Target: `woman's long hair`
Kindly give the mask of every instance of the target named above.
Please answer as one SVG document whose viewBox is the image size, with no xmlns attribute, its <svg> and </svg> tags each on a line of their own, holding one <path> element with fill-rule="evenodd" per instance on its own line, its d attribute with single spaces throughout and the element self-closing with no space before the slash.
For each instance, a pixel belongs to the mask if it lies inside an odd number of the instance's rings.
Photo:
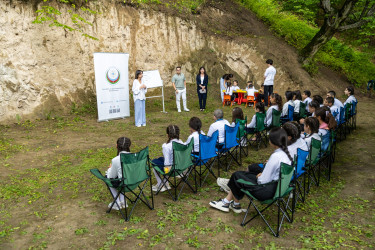
<svg viewBox="0 0 375 250">
<path fill-rule="evenodd" d="M 172 140 L 175 139 L 179 139 L 180 131 L 179 127 L 176 125 L 169 125 L 166 130 L 166 132 L 168 136 L 168 140 L 167 144 L 168 143 Z"/>
</svg>

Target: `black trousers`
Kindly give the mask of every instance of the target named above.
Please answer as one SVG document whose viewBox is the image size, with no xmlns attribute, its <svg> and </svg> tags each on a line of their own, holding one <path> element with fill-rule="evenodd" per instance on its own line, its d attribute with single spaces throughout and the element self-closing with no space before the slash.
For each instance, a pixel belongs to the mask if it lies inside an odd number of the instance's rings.
<svg viewBox="0 0 375 250">
<path fill-rule="evenodd" d="M 267 200 L 273 198 L 276 191 L 277 186 L 277 182 L 272 182 L 265 184 L 257 184 L 257 180 L 256 176 L 264 170 L 257 164 L 253 164 L 248 166 L 248 171 L 238 171 L 233 173 L 228 183 L 228 187 L 230 188 L 234 196 L 237 200 L 241 200 L 244 196 L 244 194 L 240 189 L 245 189 L 249 191 L 256 199 L 262 201 Z M 257 185 L 251 185 L 241 184 L 236 181 L 240 179 L 250 182 Z"/>
<path fill-rule="evenodd" d="M 268 106 L 268 96 L 270 96 L 273 92 L 273 85 L 269 85 L 269 86 L 264 85 L 264 96 L 265 106 Z"/>
<path fill-rule="evenodd" d="M 199 92 L 199 90 L 197 91 L 199 100 L 199 103 L 200 109 L 205 109 L 206 107 L 207 92 L 207 88 L 206 90 L 206 93 L 203 93 L 203 94 Z"/>
</svg>

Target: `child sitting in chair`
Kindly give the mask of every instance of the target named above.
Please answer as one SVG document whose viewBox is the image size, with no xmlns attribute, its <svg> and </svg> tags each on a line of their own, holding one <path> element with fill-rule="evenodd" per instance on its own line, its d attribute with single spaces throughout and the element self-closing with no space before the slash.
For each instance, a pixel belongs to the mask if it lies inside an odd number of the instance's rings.
<svg viewBox="0 0 375 250">
<path fill-rule="evenodd" d="M 189 136 L 185 144 L 188 145 L 193 137 L 194 141 L 194 144 L 193 153 L 197 155 L 199 154 L 199 135 L 201 134 L 205 135 L 206 134 L 202 131 L 201 130 L 202 124 L 201 120 L 197 117 L 192 117 L 189 122 L 189 126 L 191 134 Z"/>
<path fill-rule="evenodd" d="M 254 114 L 250 123 L 251 124 L 248 124 L 246 129 L 248 133 L 254 133 L 256 126 L 256 114 L 255 114 Z M 263 102 L 258 102 L 255 107 L 255 109 L 256 113 L 265 113 L 265 106 Z"/>
<path fill-rule="evenodd" d="M 236 80 L 233 81 L 233 86 L 231 88 L 232 97 L 231 95 L 231 101 L 236 100 L 234 99 L 238 98 L 238 93 L 235 93 L 235 91 L 240 90 L 240 87 L 238 85 L 238 81 Z"/>
<path fill-rule="evenodd" d="M 130 153 L 131 140 L 129 138 L 125 137 L 119 137 L 116 144 L 117 150 L 117 157 L 113 158 L 106 173 L 106 177 L 112 179 L 118 179 L 122 178 L 122 172 L 120 156 L 121 153 L 127 154 Z M 117 210 L 127 207 L 124 196 L 123 194 L 120 194 L 115 203 L 116 204 L 112 204 L 112 202 L 108 205 L 109 209 L 112 205 L 112 209 Z M 111 184 L 114 186 L 109 188 L 114 198 L 118 195 L 118 191 L 116 188 L 120 185 L 120 181 L 115 180 L 111 180 Z"/>
<path fill-rule="evenodd" d="M 246 90 L 247 94 L 247 99 L 252 98 L 250 99 L 255 100 L 255 91 L 257 91 L 254 86 L 252 81 L 248 81 L 247 84 Z M 253 105 L 252 103 L 249 104 Z"/>
<path fill-rule="evenodd" d="M 163 157 L 162 157 L 152 160 L 152 164 L 156 167 L 157 167 L 165 173 L 167 173 L 170 171 L 173 164 L 173 149 L 172 144 L 173 142 L 177 142 L 183 144 L 183 142 L 179 139 L 180 131 L 179 127 L 175 125 L 169 125 L 166 130 L 168 141 L 162 145 Z M 157 173 L 153 168 L 153 171 L 157 181 L 156 185 L 152 186 L 152 190 L 155 192 L 160 191 L 158 192 L 163 192 L 169 189 L 171 189 L 169 183 L 167 183 L 165 178 L 164 177 L 163 182 L 160 177 Z M 165 185 L 162 184 L 166 183 Z"/>
</svg>

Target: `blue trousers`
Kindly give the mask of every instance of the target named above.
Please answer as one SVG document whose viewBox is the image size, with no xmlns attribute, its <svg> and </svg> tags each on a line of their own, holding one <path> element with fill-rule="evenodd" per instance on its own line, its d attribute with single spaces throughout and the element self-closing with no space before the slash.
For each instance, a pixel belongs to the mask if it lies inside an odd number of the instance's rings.
<svg viewBox="0 0 375 250">
<path fill-rule="evenodd" d="M 135 112 L 135 125 L 137 126 L 146 125 L 146 121 L 145 104 L 145 100 L 136 100 L 134 104 Z"/>
</svg>

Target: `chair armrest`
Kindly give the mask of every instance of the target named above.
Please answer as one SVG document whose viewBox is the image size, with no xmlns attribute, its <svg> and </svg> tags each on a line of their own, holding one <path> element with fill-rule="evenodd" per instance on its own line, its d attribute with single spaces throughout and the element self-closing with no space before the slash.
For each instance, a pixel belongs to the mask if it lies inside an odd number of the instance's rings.
<svg viewBox="0 0 375 250">
<path fill-rule="evenodd" d="M 237 182 L 243 184 L 252 186 L 253 185 L 258 185 L 251 182 L 246 181 L 242 179 L 238 179 Z"/>
</svg>

